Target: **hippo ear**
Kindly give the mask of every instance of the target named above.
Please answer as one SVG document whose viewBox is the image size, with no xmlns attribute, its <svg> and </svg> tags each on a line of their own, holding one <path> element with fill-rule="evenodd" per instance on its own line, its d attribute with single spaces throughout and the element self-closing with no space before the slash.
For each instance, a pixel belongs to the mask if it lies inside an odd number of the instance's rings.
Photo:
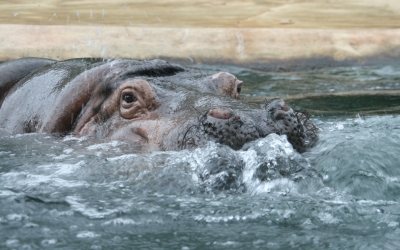
<svg viewBox="0 0 400 250">
<path fill-rule="evenodd" d="M 0 64 L 0 107 L 1 105 L 1 101 L 8 91 L 20 80 L 27 75 L 37 70 L 55 62 L 56 61 L 48 59 L 40 58 L 24 58 L 5 62 Z"/>
<path fill-rule="evenodd" d="M 236 99 L 240 99 L 240 94 L 243 81 L 238 80 L 235 76 L 230 73 L 226 72 L 221 72 L 214 74 L 211 76 L 211 80 L 212 84 L 218 93 L 223 94 L 221 95 L 231 96 L 231 97 Z"/>
</svg>

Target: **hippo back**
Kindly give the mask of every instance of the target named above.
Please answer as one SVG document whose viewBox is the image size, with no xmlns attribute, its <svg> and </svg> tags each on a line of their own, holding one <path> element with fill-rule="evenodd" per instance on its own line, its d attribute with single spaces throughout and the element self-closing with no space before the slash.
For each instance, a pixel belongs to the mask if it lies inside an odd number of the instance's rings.
<svg viewBox="0 0 400 250">
<path fill-rule="evenodd" d="M 53 60 L 42 58 L 23 58 L 19 59 L 2 63 L 0 65 L 0 108 L 3 99 L 13 85 L 26 76 L 31 73 L 39 69 L 56 62 Z"/>
</svg>

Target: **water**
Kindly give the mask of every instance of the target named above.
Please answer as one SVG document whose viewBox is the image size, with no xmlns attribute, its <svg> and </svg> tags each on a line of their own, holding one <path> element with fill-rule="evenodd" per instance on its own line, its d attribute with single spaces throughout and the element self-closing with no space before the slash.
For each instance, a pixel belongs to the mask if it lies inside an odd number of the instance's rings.
<svg viewBox="0 0 400 250">
<path fill-rule="evenodd" d="M 295 152 L 284 136 L 272 135 L 246 145 L 243 150 L 233 151 L 227 147 L 211 143 L 204 148 L 192 151 L 140 153 L 130 144 L 114 141 L 92 141 L 86 138 L 58 137 L 37 134 L 15 135 L 0 132 L 0 249 L 258 249 L 398 249 L 400 245 L 400 166 L 398 152 L 400 145 L 400 64 L 388 66 L 332 68 L 313 71 L 282 73 L 270 73 L 231 67 L 205 66 L 197 67 L 205 73 L 227 70 L 235 74 L 248 85 L 241 90 L 244 101 L 262 104 L 266 99 L 282 95 L 293 107 L 306 107 L 321 130 L 320 141 L 314 149 L 301 155 Z"/>
</svg>

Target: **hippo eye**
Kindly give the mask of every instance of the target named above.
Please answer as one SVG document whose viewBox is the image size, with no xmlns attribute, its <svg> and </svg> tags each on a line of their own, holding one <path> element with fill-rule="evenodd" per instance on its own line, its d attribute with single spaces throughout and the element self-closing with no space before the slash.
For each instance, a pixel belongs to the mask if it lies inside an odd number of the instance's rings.
<svg viewBox="0 0 400 250">
<path fill-rule="evenodd" d="M 134 95 L 130 94 L 126 93 L 128 94 L 124 94 L 123 96 L 123 100 L 127 103 L 131 103 L 136 101 L 137 99 Z"/>
<path fill-rule="evenodd" d="M 237 88 L 237 92 L 240 93 L 241 91 L 241 86 L 238 86 Z"/>
</svg>

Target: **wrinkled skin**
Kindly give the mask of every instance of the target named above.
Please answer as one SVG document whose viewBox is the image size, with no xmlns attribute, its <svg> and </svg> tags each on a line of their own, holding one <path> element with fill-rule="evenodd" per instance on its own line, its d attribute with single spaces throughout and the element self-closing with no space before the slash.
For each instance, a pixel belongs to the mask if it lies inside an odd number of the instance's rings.
<svg viewBox="0 0 400 250">
<path fill-rule="evenodd" d="M 13 133 L 58 133 L 100 139 L 113 139 L 133 142 L 147 150 L 174 150 L 187 149 L 204 146 L 207 141 L 213 141 L 227 145 L 234 149 L 240 149 L 245 143 L 274 133 L 287 135 L 289 141 L 298 152 L 303 152 L 315 144 L 318 139 L 317 130 L 305 114 L 296 112 L 286 105 L 281 98 L 265 104 L 263 108 L 255 108 L 240 101 L 240 91 L 243 83 L 230 73 L 220 72 L 210 76 L 204 76 L 199 72 L 160 60 L 141 61 L 124 59 L 113 60 L 93 59 L 75 59 L 58 62 L 45 59 L 37 59 L 27 58 L 0 64 L 0 87 L 2 91 L 0 97 L 0 128 Z"/>
</svg>

